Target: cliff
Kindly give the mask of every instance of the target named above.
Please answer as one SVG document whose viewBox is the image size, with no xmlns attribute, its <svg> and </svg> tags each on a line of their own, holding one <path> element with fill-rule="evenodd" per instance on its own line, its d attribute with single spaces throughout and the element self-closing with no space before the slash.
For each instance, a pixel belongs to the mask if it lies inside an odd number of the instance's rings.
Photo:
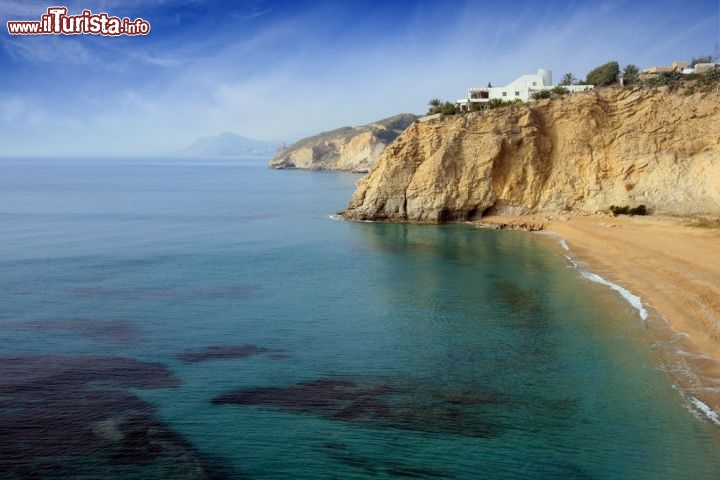
<svg viewBox="0 0 720 480">
<path fill-rule="evenodd" d="M 411 114 L 400 114 L 371 124 L 355 127 L 345 127 L 303 139 L 290 146 L 279 151 L 278 155 L 268 163 L 270 168 L 282 169 L 337 170 L 344 171 L 367 172 L 375 163 L 380 154 L 411 124 L 418 118 Z"/>
<path fill-rule="evenodd" d="M 504 215 L 572 211 L 582 213 L 605 211 L 611 205 L 647 205 L 649 212 L 685 216 L 720 213 L 720 91 L 689 93 L 670 92 L 666 89 L 625 90 L 610 88 L 569 96 L 561 100 L 544 100 L 524 105 L 448 117 L 430 122 L 413 124 L 385 150 L 370 173 L 361 180 L 343 215 L 347 218 L 429 222 L 473 220 L 488 214 Z"/>
</svg>

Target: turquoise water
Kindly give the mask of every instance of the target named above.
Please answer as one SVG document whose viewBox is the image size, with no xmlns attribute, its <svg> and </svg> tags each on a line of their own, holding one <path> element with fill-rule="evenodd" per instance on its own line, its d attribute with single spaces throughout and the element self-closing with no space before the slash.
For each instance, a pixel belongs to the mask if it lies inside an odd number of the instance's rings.
<svg viewBox="0 0 720 480">
<path fill-rule="evenodd" d="M 424 226 L 341 222 L 330 217 L 345 205 L 359 176 L 350 174 L 271 171 L 258 163 L 191 161 L 4 161 L 0 168 L 0 478 L 521 478 L 711 479 L 719 477 L 719 428 L 695 416 L 660 366 L 644 321 L 616 292 L 583 279 L 554 242 L 532 234 L 481 230 L 468 225 Z"/>
</svg>

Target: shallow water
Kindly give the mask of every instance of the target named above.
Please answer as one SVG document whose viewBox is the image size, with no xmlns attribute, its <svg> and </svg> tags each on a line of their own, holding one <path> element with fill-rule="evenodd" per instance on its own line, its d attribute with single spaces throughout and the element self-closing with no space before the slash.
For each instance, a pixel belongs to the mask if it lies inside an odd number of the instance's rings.
<svg viewBox="0 0 720 480">
<path fill-rule="evenodd" d="M 350 174 L 271 171 L 258 163 L 190 161 L 4 161 L 0 167 L 0 478 L 98 478 L 202 478 L 571 478 L 716 478 L 720 468 L 718 427 L 696 417 L 659 362 L 653 336 L 637 311 L 615 291 L 587 280 L 563 257 L 561 248 L 548 239 L 523 233 L 480 230 L 467 225 L 423 226 L 342 222 L 330 217 L 344 206 L 359 176 Z"/>
</svg>

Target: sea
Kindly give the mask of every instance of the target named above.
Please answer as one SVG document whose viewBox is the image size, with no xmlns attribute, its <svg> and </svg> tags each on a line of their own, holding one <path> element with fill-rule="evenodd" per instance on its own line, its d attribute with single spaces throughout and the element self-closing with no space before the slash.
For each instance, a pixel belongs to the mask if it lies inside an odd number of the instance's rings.
<svg viewBox="0 0 720 480">
<path fill-rule="evenodd" d="M 0 479 L 362 479 L 366 478 L 479 479 L 717 479 L 720 475 L 720 427 L 680 385 L 666 356 L 673 339 L 658 340 L 641 300 L 582 269 L 555 238 L 523 232 L 486 230 L 467 224 L 435 226 L 342 221 L 339 217 L 360 174 L 269 170 L 262 159 L 126 158 L 5 158 L 0 160 Z"/>
</svg>

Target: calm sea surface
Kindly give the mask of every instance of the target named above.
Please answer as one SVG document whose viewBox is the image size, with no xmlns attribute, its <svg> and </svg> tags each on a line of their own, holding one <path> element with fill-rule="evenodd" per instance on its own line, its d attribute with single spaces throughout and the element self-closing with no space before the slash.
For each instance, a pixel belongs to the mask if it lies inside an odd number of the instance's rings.
<svg viewBox="0 0 720 480">
<path fill-rule="evenodd" d="M 484 231 L 467 225 L 423 226 L 343 222 L 329 217 L 344 207 L 359 176 L 350 174 L 270 171 L 258 162 L 9 160 L 0 160 L 0 478 L 286 478 L 717 479 L 720 474 L 720 428 L 694 414 L 662 367 L 644 321 L 618 293 L 583 279 L 552 240 L 527 233 Z"/>
</svg>

